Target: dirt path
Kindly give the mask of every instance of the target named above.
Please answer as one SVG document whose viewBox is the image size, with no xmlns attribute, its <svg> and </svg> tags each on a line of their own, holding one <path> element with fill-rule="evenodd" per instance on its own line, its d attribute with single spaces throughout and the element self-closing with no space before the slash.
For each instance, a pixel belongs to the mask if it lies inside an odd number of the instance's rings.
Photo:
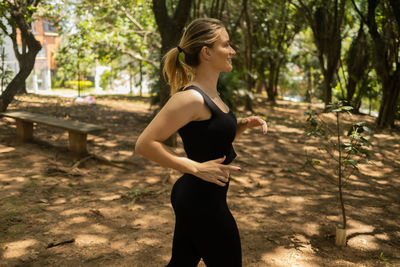
<svg viewBox="0 0 400 267">
<path fill-rule="evenodd" d="M 88 147 L 91 154 L 103 157 L 115 163 L 92 158 L 78 164 L 66 150 L 68 137 L 66 132 L 42 126 L 34 128 L 35 141 L 22 145 L 15 142 L 15 122 L 4 118 L 0 119 L 0 266 L 165 266 L 169 259 L 174 222 L 174 215 L 169 202 L 170 190 L 179 173 L 171 172 L 131 153 L 138 135 L 151 118 L 154 111 L 150 109 L 146 99 L 122 97 L 97 98 L 97 105 L 73 105 L 69 99 L 47 97 L 19 96 L 9 109 L 20 109 L 104 125 L 110 130 L 99 136 L 89 136 Z M 234 162 L 244 170 L 231 181 L 228 202 L 238 224 L 242 240 L 244 266 L 400 266 L 400 134 L 389 130 L 378 132 L 373 137 L 372 165 L 361 165 L 359 174 L 353 176 L 345 189 L 349 239 L 347 248 L 334 247 L 334 224 L 340 220 L 335 187 L 311 171 L 303 168 L 306 149 L 315 146 L 315 141 L 305 138 L 303 128 L 307 105 L 281 102 L 274 108 L 266 106 L 260 97 L 256 112 L 267 116 L 269 123 L 269 134 L 263 137 L 256 129 L 246 132 L 235 145 L 238 157 Z M 357 116 L 371 123 L 373 118 Z M 181 145 L 176 153 L 183 153 Z"/>
</svg>

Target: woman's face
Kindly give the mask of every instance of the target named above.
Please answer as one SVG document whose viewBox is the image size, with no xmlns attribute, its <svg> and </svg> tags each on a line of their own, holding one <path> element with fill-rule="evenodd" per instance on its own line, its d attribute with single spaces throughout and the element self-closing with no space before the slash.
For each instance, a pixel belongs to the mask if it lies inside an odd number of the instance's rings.
<svg viewBox="0 0 400 267">
<path fill-rule="evenodd" d="M 216 69 L 216 71 L 224 72 L 228 72 L 232 70 L 232 57 L 236 54 L 235 50 L 231 47 L 228 33 L 225 29 L 221 29 L 219 32 L 219 37 L 217 41 L 213 44 L 212 48 L 210 48 L 210 62 L 212 66 Z"/>
</svg>

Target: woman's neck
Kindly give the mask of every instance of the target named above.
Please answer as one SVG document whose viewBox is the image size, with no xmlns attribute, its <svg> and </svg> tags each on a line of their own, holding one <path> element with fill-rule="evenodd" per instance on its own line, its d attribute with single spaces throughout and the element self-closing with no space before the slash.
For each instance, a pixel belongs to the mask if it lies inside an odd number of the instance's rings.
<svg viewBox="0 0 400 267">
<path fill-rule="evenodd" d="M 199 87 L 204 91 L 210 96 L 214 96 L 218 95 L 217 89 L 217 85 L 219 74 L 219 72 L 217 72 L 212 69 L 201 65 L 196 68 L 196 73 L 194 78 L 192 82 L 193 85 L 197 85 Z"/>
</svg>

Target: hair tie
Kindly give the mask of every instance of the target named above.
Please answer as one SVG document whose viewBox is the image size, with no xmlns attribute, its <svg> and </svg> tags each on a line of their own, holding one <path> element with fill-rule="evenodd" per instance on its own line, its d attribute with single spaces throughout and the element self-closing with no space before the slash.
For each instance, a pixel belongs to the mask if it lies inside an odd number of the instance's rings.
<svg viewBox="0 0 400 267">
<path fill-rule="evenodd" d="M 177 48 L 179 52 L 179 53 L 183 52 L 183 50 L 178 44 Z"/>
</svg>

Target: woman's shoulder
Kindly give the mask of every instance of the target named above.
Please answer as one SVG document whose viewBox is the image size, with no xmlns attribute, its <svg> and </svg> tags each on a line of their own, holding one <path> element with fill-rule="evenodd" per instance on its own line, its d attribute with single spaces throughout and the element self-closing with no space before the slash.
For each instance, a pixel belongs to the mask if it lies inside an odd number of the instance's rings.
<svg viewBox="0 0 400 267">
<path fill-rule="evenodd" d="M 183 104 L 191 105 L 196 104 L 204 105 L 204 99 L 201 93 L 198 91 L 192 86 L 186 86 L 181 90 L 174 94 L 171 98 L 174 102 L 180 102 Z"/>
</svg>

